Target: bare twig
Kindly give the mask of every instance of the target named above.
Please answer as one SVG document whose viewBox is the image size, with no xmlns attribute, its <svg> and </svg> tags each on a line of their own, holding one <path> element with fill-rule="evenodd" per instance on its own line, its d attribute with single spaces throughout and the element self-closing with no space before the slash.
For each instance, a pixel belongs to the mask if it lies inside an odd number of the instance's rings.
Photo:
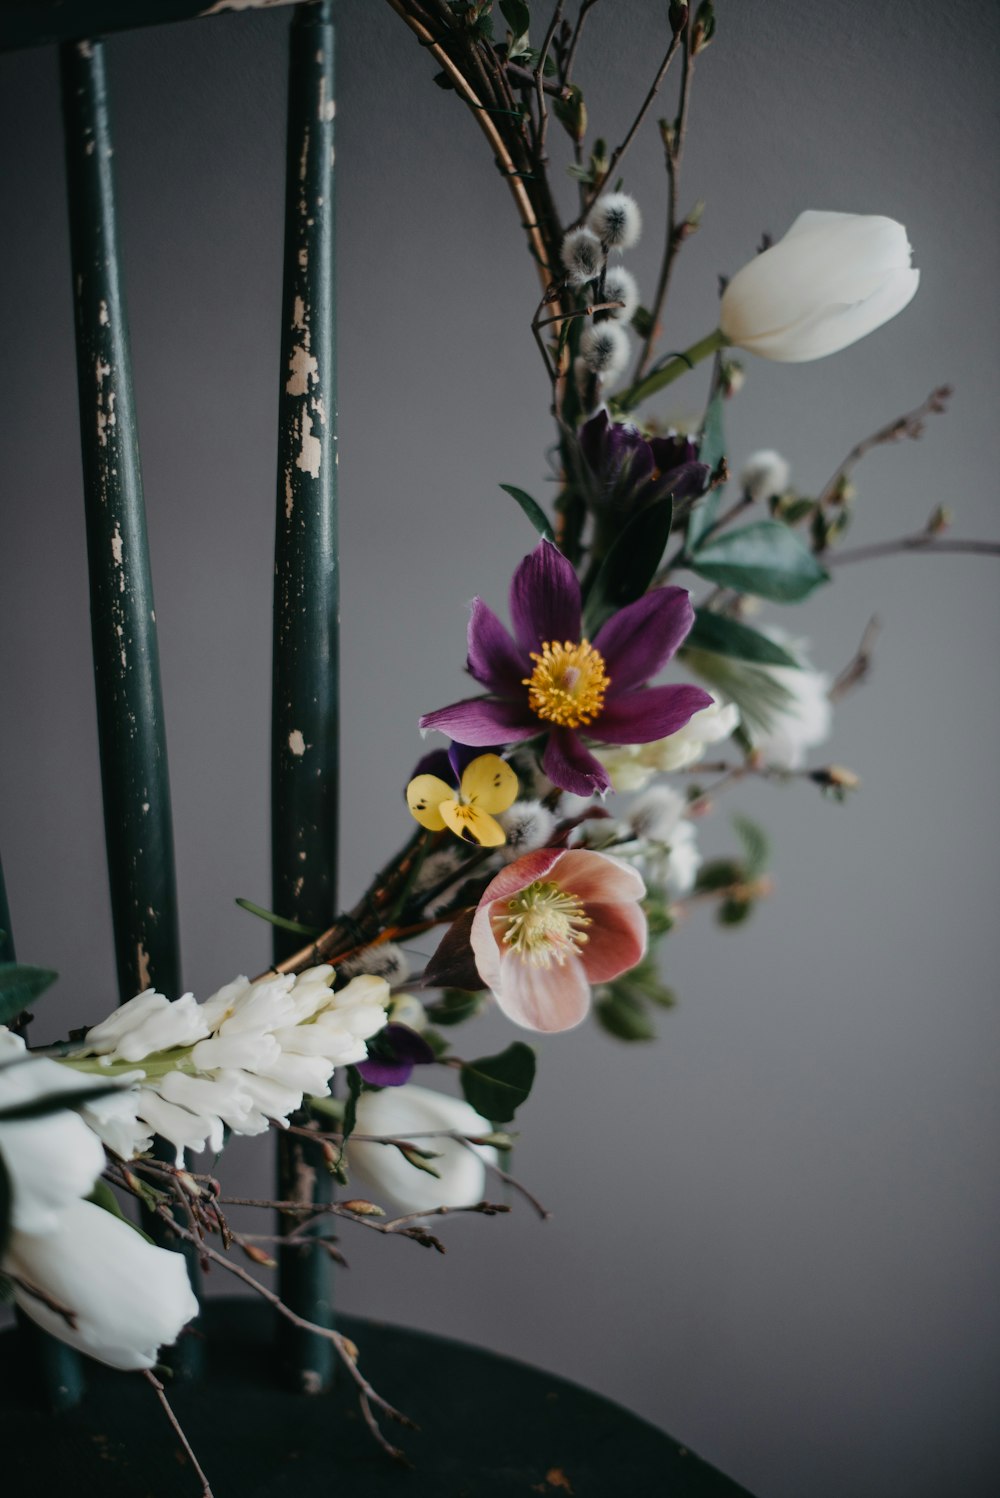
<svg viewBox="0 0 1000 1498">
<path fill-rule="evenodd" d="M 605 170 L 593 187 L 589 195 L 589 200 L 593 203 L 613 176 L 619 164 L 629 148 L 657 94 L 663 80 L 680 45 L 683 33 L 679 31 L 672 36 L 670 44 L 647 94 L 622 142 L 613 151 Z M 582 221 L 582 213 L 577 223 Z"/>
<path fill-rule="evenodd" d="M 167 1398 L 163 1384 L 155 1376 L 151 1370 L 144 1369 L 143 1376 L 153 1389 L 188 1458 L 191 1462 L 197 1476 L 202 1485 L 202 1498 L 213 1498 L 212 1490 L 205 1474 L 184 1431 Z"/>
<path fill-rule="evenodd" d="M 536 96 L 536 152 L 538 166 L 543 165 L 546 160 L 545 151 L 545 143 L 548 121 L 548 113 L 543 85 L 543 70 L 553 38 L 562 16 L 565 0 L 556 0 L 554 10 L 540 50 L 534 71 L 533 78 Z"/>
<path fill-rule="evenodd" d="M 596 4 L 598 0 L 582 0 L 570 43 L 566 53 L 562 68 L 561 79 L 564 85 L 570 83 L 572 70 L 583 27 L 588 13 Z"/>
<path fill-rule="evenodd" d="M 863 457 L 874 447 L 906 438 L 917 439 L 923 434 L 926 417 L 931 414 L 944 413 L 952 393 L 951 387 L 944 385 L 936 388 L 918 408 L 893 420 L 855 445 L 835 471 L 819 496 L 818 503 L 821 507 L 830 502 L 834 497 L 840 484 Z"/>
<path fill-rule="evenodd" d="M 1000 542 L 977 539 L 957 539 L 942 538 L 930 532 L 924 531 L 915 534 L 838 552 L 830 552 L 823 557 L 826 566 L 838 566 L 906 552 L 965 554 L 1000 556 Z"/>
<path fill-rule="evenodd" d="M 552 1215 L 528 1189 L 513 1176 L 491 1161 L 486 1157 L 483 1162 L 487 1169 L 526 1199 L 542 1220 L 548 1220 Z M 470 1143 L 464 1136 L 454 1133 L 451 1137 L 468 1149 L 478 1153 L 477 1147 Z"/>
<path fill-rule="evenodd" d="M 856 686 L 862 684 L 869 676 L 873 660 L 874 645 L 881 628 L 881 623 L 877 616 L 873 616 L 866 625 L 861 641 L 855 654 L 835 680 L 828 694 L 831 703 L 836 703 Z"/>
</svg>

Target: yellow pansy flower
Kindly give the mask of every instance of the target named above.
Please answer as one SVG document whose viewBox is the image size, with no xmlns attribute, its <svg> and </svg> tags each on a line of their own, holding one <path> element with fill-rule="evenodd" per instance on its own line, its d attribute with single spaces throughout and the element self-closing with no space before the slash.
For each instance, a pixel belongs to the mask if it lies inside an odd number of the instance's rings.
<svg viewBox="0 0 1000 1498">
<path fill-rule="evenodd" d="M 513 770 L 500 756 L 491 753 L 481 755 L 471 761 L 463 772 L 458 790 L 437 776 L 425 773 L 416 776 L 408 784 L 406 794 L 409 810 L 420 825 L 432 831 L 439 831 L 446 827 L 462 839 L 489 847 L 500 846 L 507 840 L 504 830 L 491 814 L 506 811 L 513 803 L 518 793 L 518 780 Z"/>
</svg>

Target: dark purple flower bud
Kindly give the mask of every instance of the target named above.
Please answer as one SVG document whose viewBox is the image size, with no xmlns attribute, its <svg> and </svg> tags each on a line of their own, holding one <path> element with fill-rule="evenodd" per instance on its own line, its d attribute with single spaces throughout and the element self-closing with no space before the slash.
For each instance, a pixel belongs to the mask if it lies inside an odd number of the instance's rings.
<svg viewBox="0 0 1000 1498">
<path fill-rule="evenodd" d="M 433 1063 L 436 1056 L 427 1041 L 417 1032 L 402 1024 L 390 1023 L 369 1042 L 369 1055 L 366 1061 L 358 1063 L 356 1069 L 367 1083 L 380 1087 L 401 1086 L 408 1081 L 415 1066 Z"/>
<path fill-rule="evenodd" d="M 680 436 L 647 439 L 632 424 L 612 422 L 604 409 L 582 426 L 579 435 L 581 450 L 593 478 L 593 500 L 595 509 L 614 512 L 623 518 L 668 495 L 677 500 L 691 501 L 705 492 L 710 476 L 707 466 L 697 462 L 697 445 L 692 439 Z"/>
</svg>

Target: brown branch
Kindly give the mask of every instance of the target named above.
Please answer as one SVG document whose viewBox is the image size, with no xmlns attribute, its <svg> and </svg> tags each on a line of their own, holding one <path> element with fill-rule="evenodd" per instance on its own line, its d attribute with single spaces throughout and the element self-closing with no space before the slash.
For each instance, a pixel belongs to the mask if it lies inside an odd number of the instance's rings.
<svg viewBox="0 0 1000 1498">
<path fill-rule="evenodd" d="M 572 37 L 566 53 L 562 69 L 561 77 L 564 84 L 569 84 L 574 62 L 585 20 L 590 10 L 597 4 L 599 0 L 582 0 Z"/>
<path fill-rule="evenodd" d="M 836 470 L 822 491 L 817 502 L 821 507 L 832 500 L 841 482 L 870 450 L 877 446 L 905 438 L 916 440 L 923 434 L 926 416 L 947 411 L 947 403 L 953 393 L 951 387 L 944 385 L 934 389 L 923 403 L 913 411 L 896 418 L 854 446 Z"/>
<path fill-rule="evenodd" d="M 681 43 L 682 30 L 673 34 L 670 44 L 647 94 L 624 139 L 614 150 L 609 160 L 607 168 L 594 186 L 589 195 L 590 202 L 595 201 L 613 175 L 632 142 L 654 99 Z M 582 222 L 583 214 L 577 222 Z"/>
<path fill-rule="evenodd" d="M 205 1474 L 184 1431 L 167 1398 L 163 1384 L 155 1376 L 151 1370 L 144 1369 L 143 1376 L 153 1389 L 186 1454 L 191 1462 L 198 1478 L 202 1485 L 202 1498 L 213 1498 L 212 1490 Z"/>
<path fill-rule="evenodd" d="M 877 616 L 873 616 L 866 626 L 859 645 L 854 655 L 835 680 L 827 696 L 831 703 L 836 703 L 856 686 L 862 684 L 868 677 L 872 669 L 874 645 L 881 628 L 881 623 Z"/>
<path fill-rule="evenodd" d="M 545 100 L 543 85 L 543 72 L 546 59 L 556 30 L 562 16 L 565 0 L 556 0 L 556 4 L 542 45 L 534 71 L 533 78 L 536 95 L 537 126 L 536 137 L 536 152 L 538 166 L 545 164 L 545 140 L 548 122 L 548 112 Z"/>
<path fill-rule="evenodd" d="M 837 566 L 907 552 L 966 554 L 1000 556 L 1000 542 L 972 539 L 943 539 L 932 533 L 925 531 L 916 534 L 859 547 L 840 552 L 831 552 L 824 556 L 824 565 Z"/>
</svg>

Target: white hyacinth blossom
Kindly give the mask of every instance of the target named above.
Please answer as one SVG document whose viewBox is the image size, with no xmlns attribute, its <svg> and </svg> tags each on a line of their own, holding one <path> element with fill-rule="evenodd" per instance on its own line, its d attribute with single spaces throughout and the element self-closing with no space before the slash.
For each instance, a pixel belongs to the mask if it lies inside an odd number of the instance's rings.
<svg viewBox="0 0 1000 1498">
<path fill-rule="evenodd" d="M 324 964 L 297 975 L 274 974 L 255 981 L 240 976 L 199 1005 L 190 993 L 174 1003 L 151 989 L 136 996 L 87 1033 L 82 1051 L 67 1059 L 72 1067 L 101 1075 L 122 1075 L 134 1085 L 126 1094 L 90 1108 L 88 1122 L 109 1147 L 128 1159 L 147 1148 L 155 1132 L 176 1146 L 179 1164 L 184 1150 L 222 1149 L 225 1129 L 248 1136 L 264 1132 L 272 1121 L 284 1124 L 307 1096 L 327 1096 L 333 1069 L 366 1059 L 366 1041 L 385 1026 L 390 995 L 387 980 L 372 974 L 360 974 L 339 990 L 332 990 L 333 968 Z"/>
</svg>

